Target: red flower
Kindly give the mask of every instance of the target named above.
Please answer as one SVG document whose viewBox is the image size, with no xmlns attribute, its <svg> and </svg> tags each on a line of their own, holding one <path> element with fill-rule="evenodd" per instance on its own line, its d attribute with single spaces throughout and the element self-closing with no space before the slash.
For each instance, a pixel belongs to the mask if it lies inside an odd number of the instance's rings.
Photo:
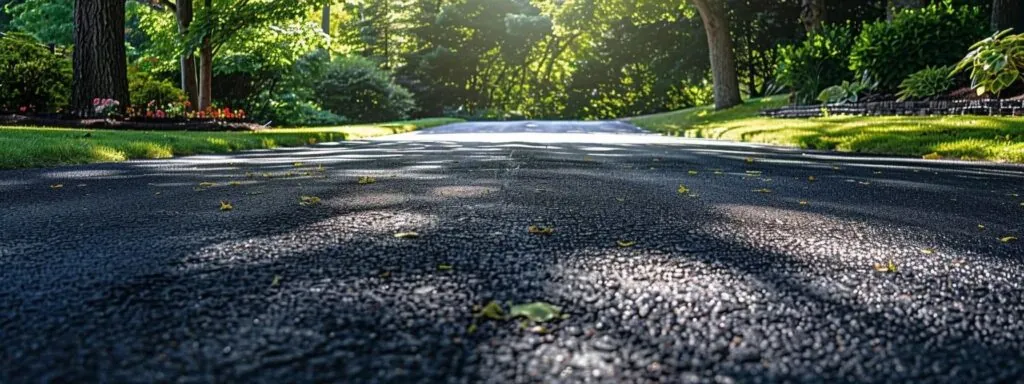
<svg viewBox="0 0 1024 384">
<path fill-rule="evenodd" d="M 99 98 L 94 98 L 92 102 L 93 105 L 96 106 L 100 105 L 101 101 L 101 99 Z"/>
<path fill-rule="evenodd" d="M 156 117 L 161 119 L 166 117 L 166 113 L 162 110 L 157 110 L 156 113 Z"/>
<path fill-rule="evenodd" d="M 28 108 L 25 106 L 21 106 L 19 109 L 20 112 L 23 113 L 27 112 Z"/>
</svg>

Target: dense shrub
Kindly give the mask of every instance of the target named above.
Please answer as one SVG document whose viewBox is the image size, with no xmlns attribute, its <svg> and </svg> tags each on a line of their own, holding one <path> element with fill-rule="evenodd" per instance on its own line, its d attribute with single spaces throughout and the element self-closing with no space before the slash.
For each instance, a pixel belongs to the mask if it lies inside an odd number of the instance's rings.
<svg viewBox="0 0 1024 384">
<path fill-rule="evenodd" d="M 416 106 L 411 92 L 396 84 L 391 73 L 380 69 L 375 62 L 360 57 L 340 57 L 332 61 L 323 78 L 314 87 L 315 101 L 324 108 L 336 114 L 357 122 L 374 122 L 400 120 L 408 117 Z"/>
<path fill-rule="evenodd" d="M 881 21 L 865 24 L 853 47 L 850 57 L 850 68 L 857 73 L 865 72 L 878 81 L 881 91 L 895 91 L 904 79 L 916 72 L 929 67 L 951 65 L 958 62 L 971 45 L 989 34 L 988 17 L 978 7 L 964 6 L 955 8 L 949 0 L 932 4 L 924 8 L 899 12 L 891 22 Z"/>
<path fill-rule="evenodd" d="M 52 53 L 32 38 L 26 35 L 8 34 L 0 38 L 0 111 L 19 111 L 22 107 L 40 112 L 57 110 L 67 105 L 72 77 L 71 63 L 69 58 Z"/>
<path fill-rule="evenodd" d="M 853 77 L 853 73 L 849 68 L 849 57 L 853 41 L 851 27 L 847 25 L 831 25 L 821 28 L 819 32 L 811 35 L 799 45 L 780 47 L 779 52 L 778 83 L 788 88 L 793 92 L 795 101 L 801 104 L 813 103 L 817 97 L 825 88 Z"/>
<path fill-rule="evenodd" d="M 285 94 L 269 101 L 268 107 L 260 116 L 260 123 L 270 123 L 275 126 L 298 127 L 339 125 L 349 122 L 346 118 L 324 110 L 319 106 L 312 102 L 304 100 L 294 94 Z"/>
<path fill-rule="evenodd" d="M 154 101 L 156 106 L 164 106 L 173 102 L 178 102 L 186 99 L 185 93 L 169 80 L 156 78 L 151 73 L 139 70 L 133 66 L 129 68 L 128 76 L 129 84 L 129 91 L 131 99 L 131 105 L 136 106 L 142 106 Z"/>
<path fill-rule="evenodd" d="M 901 101 L 912 99 L 921 99 L 928 98 L 939 95 L 953 87 L 954 81 L 950 74 L 953 69 L 951 66 L 942 66 L 940 67 L 929 67 L 911 75 L 901 83 L 899 87 L 900 91 L 897 95 Z"/>
</svg>

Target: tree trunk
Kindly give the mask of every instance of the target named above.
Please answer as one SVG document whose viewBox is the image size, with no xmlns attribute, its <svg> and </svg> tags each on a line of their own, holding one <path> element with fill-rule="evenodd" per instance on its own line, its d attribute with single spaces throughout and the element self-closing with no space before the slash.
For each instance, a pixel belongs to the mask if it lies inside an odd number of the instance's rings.
<svg viewBox="0 0 1024 384">
<path fill-rule="evenodd" d="M 824 0 L 802 0 L 801 19 L 805 27 L 806 32 L 809 34 L 816 32 L 824 23 L 826 19 L 826 9 Z"/>
<path fill-rule="evenodd" d="M 212 45 L 209 34 L 202 39 L 200 50 L 199 81 L 199 101 L 198 106 L 199 110 L 204 111 L 212 106 L 212 100 L 213 64 L 214 54 Z M 205 0 L 204 3 L 207 17 L 210 17 L 212 10 L 212 0 Z"/>
<path fill-rule="evenodd" d="M 1024 32 L 1024 16 L 1024 12 L 1022 12 L 1022 5 L 1020 0 L 994 0 L 992 6 L 992 30 L 999 31 L 1012 28 L 1018 33 Z"/>
<path fill-rule="evenodd" d="M 76 0 L 74 4 L 74 32 L 72 108 L 76 114 L 93 114 L 93 98 L 107 98 L 119 101 L 124 109 L 130 102 L 127 75 L 127 62 L 125 48 L 125 0 Z"/>
<path fill-rule="evenodd" d="M 926 6 L 928 2 L 927 0 L 888 0 L 887 13 L 887 17 L 889 21 L 892 21 L 896 13 L 901 10 L 908 9 L 913 9 L 922 8 Z"/>
<path fill-rule="evenodd" d="M 708 41 L 713 79 L 713 87 L 716 109 L 723 109 L 732 107 L 742 103 L 739 89 L 737 69 L 732 39 L 729 29 L 727 13 L 721 0 L 692 0 L 698 9 L 703 21 Z"/>
<path fill-rule="evenodd" d="M 331 30 L 330 32 L 331 26 L 331 5 L 329 2 L 324 4 L 322 11 L 321 26 L 324 34 L 330 36 Z"/>
<path fill-rule="evenodd" d="M 182 52 L 180 59 L 181 79 L 181 87 L 187 96 L 191 106 L 188 110 L 192 110 L 199 105 L 199 93 L 195 59 L 194 53 L 190 51 L 186 52 Z M 187 35 L 189 26 L 193 20 L 194 14 L 192 0 L 178 0 L 176 3 L 176 16 L 178 23 L 179 32 L 183 38 Z"/>
</svg>

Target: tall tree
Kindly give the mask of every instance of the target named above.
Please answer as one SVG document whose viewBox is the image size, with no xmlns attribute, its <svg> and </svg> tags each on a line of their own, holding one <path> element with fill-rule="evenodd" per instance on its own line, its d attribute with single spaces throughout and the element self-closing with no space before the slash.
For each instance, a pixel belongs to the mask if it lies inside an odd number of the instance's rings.
<svg viewBox="0 0 1024 384">
<path fill-rule="evenodd" d="M 704 24 L 709 47 L 713 81 L 713 90 L 716 109 L 723 109 L 732 107 L 742 103 L 739 87 L 735 56 L 732 39 L 728 23 L 728 16 L 722 0 L 691 0 L 698 9 Z"/>
<path fill-rule="evenodd" d="M 331 27 L 331 4 L 332 3 L 328 2 L 323 5 L 321 19 L 321 27 L 324 34 L 330 35 Z"/>
<path fill-rule="evenodd" d="M 801 19 L 805 27 L 806 32 L 809 34 L 816 32 L 824 23 L 826 19 L 826 11 L 825 0 L 802 0 Z"/>
<path fill-rule="evenodd" d="M 992 29 L 998 31 L 1013 28 L 1019 33 L 1024 32 L 1024 12 L 1022 12 L 1022 7 L 1021 0 L 993 0 L 992 7 Z"/>
<path fill-rule="evenodd" d="M 87 113 L 91 107 L 93 98 L 108 98 L 120 101 L 124 106 L 130 101 L 127 77 L 127 65 L 125 45 L 125 0 L 75 0 L 74 17 L 73 88 L 71 105 L 77 113 Z"/>
<path fill-rule="evenodd" d="M 199 91 L 194 50 L 186 48 L 182 50 L 180 57 L 181 85 L 193 107 L 199 107 Z M 193 0 L 177 0 L 175 12 L 179 32 L 183 39 L 188 35 L 189 29 L 194 17 L 194 11 Z"/>
</svg>

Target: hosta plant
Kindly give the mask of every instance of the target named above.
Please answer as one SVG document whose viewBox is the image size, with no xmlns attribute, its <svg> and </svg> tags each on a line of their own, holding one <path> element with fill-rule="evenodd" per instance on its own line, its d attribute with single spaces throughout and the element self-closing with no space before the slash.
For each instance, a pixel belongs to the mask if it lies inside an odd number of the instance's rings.
<svg viewBox="0 0 1024 384">
<path fill-rule="evenodd" d="M 897 94 L 899 101 L 905 101 L 909 99 L 924 99 L 938 95 L 948 90 L 953 87 L 954 81 L 950 74 L 952 68 L 948 66 L 930 67 L 912 74 L 900 84 L 900 90 Z"/>
<path fill-rule="evenodd" d="M 1017 81 L 1024 70 L 1024 34 L 1011 34 L 1012 30 L 1008 29 L 997 33 L 990 37 L 980 41 L 972 46 L 970 51 L 953 70 L 951 74 L 956 74 L 969 69 L 973 87 L 979 95 L 990 93 L 997 95 Z"/>
</svg>

